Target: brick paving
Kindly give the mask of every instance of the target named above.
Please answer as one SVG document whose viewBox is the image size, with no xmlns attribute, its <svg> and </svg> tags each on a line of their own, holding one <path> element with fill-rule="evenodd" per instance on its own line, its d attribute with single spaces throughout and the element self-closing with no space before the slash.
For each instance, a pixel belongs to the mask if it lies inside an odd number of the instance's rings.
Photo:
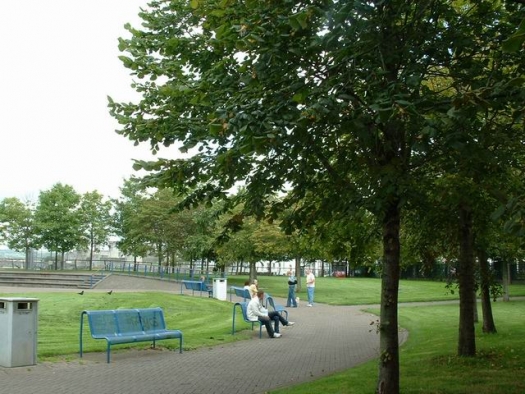
<svg viewBox="0 0 525 394">
<path fill-rule="evenodd" d="M 377 320 L 375 316 L 362 312 L 358 306 L 332 306 L 317 304 L 310 309 L 303 303 L 297 308 L 288 308 L 291 318 L 296 324 L 281 330 L 283 338 L 271 339 L 263 331 L 263 339 L 258 339 L 258 330 L 253 330 L 252 339 L 233 343 L 183 352 L 151 349 L 118 351 L 112 352 L 112 362 L 107 364 L 103 353 L 86 353 L 82 359 L 77 358 L 67 362 L 42 362 L 34 366 L 11 368 L 0 367 L 0 394 L 112 394 L 121 393 L 140 394 L 149 392 L 158 394 L 179 393 L 186 394 L 221 393 L 236 394 L 264 393 L 279 388 L 310 381 L 348 369 L 378 356 L 379 338 L 370 322 Z M 150 290 L 180 293 L 180 283 L 116 275 L 112 275 L 98 285 L 95 291 L 106 291 L 113 288 L 122 291 Z M 28 289 L 0 287 L 0 293 L 20 293 Z M 61 291 L 56 289 L 38 289 L 38 291 Z M 403 341 L 406 337 L 406 333 L 401 331 L 400 336 Z"/>
</svg>

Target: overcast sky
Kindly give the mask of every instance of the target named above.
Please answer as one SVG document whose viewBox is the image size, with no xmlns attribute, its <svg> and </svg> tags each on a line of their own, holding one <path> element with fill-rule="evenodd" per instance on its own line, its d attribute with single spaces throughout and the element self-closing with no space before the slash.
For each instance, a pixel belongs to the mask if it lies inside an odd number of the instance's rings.
<svg viewBox="0 0 525 394">
<path fill-rule="evenodd" d="M 147 0 L 14 0 L 2 2 L 0 14 L 0 199 L 11 197 L 36 200 L 40 191 L 48 190 L 56 183 L 70 184 L 79 193 L 96 190 L 107 196 L 117 197 L 123 180 L 133 174 L 131 158 L 142 159 L 151 157 L 146 146 L 134 147 L 132 142 L 116 134 L 117 122 L 108 114 L 107 95 L 118 101 L 129 101 L 137 98 L 130 86 L 132 78 L 118 59 L 118 37 L 128 37 L 123 25 L 128 22 L 139 27 L 138 11 L 147 4 Z"/>
</svg>

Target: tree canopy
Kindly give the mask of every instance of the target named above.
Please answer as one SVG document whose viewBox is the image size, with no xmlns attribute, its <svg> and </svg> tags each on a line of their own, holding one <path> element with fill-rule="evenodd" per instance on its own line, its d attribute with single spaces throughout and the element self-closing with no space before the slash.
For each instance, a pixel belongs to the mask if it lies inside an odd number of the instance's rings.
<svg viewBox="0 0 525 394">
<path fill-rule="evenodd" d="M 454 180 L 446 185 L 456 192 L 454 206 L 458 216 L 459 257 L 463 264 L 464 309 L 472 308 L 472 206 L 478 172 L 512 166 L 522 165 L 514 149 L 507 151 L 516 160 L 511 163 L 485 153 L 493 151 L 499 140 L 489 138 L 496 130 L 515 142 L 508 147 L 517 147 L 523 140 L 521 135 L 513 136 L 523 116 L 523 99 L 522 60 L 519 55 L 501 54 L 501 39 L 511 35 L 520 17 L 517 5 L 497 1 L 439 0 L 413 1 L 245 0 L 195 0 L 187 1 L 153 1 L 141 12 L 142 28 L 126 26 L 132 38 L 119 40 L 123 63 L 136 79 L 132 84 L 142 96 L 138 103 L 118 103 L 108 99 L 111 112 L 121 125 L 119 133 L 137 143 L 148 141 L 155 153 L 163 146 L 177 145 L 187 158 L 162 158 L 149 162 L 138 161 L 135 166 L 149 172 L 146 181 L 153 186 L 174 188 L 185 195 L 184 205 L 224 198 L 230 204 L 242 203 L 243 214 L 274 220 L 287 211 L 283 223 L 288 231 L 304 231 L 336 221 L 348 220 L 365 210 L 373 215 L 382 236 L 382 290 L 380 324 L 381 352 L 377 393 L 399 393 L 399 368 L 397 310 L 402 212 L 419 204 L 426 194 L 438 190 L 438 183 Z M 242 198 L 228 199 L 228 192 L 242 182 L 245 188 Z M 475 350 L 472 341 L 464 340 L 458 353 L 469 356 Z M 465 332 L 472 330 L 471 316 L 460 320 Z"/>
</svg>

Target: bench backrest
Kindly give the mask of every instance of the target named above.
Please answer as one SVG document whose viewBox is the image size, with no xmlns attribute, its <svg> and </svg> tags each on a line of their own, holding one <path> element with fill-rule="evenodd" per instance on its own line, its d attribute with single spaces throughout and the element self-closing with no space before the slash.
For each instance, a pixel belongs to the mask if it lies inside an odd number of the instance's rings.
<svg viewBox="0 0 525 394">
<path fill-rule="evenodd" d="M 137 310 L 116 310 L 112 312 L 114 312 L 117 323 L 118 331 L 120 333 L 144 333 L 141 321 L 140 316 Z"/>
<path fill-rule="evenodd" d="M 246 322 L 250 322 L 247 315 L 247 310 L 248 302 L 241 302 L 237 303 L 241 306 L 242 314 L 243 314 L 243 318 Z"/>
<path fill-rule="evenodd" d="M 265 301 L 266 303 L 266 305 L 267 309 L 270 305 L 272 309 L 276 311 L 281 311 L 285 308 L 284 307 L 278 304 L 276 304 L 274 299 L 270 296 L 268 296 Z"/>
<path fill-rule="evenodd" d="M 244 298 L 246 300 L 250 300 L 251 298 L 250 292 L 248 289 L 237 287 L 232 286 L 231 288 L 232 288 L 237 296 L 240 297 Z"/>
<path fill-rule="evenodd" d="M 191 281 L 183 280 L 182 282 L 184 285 L 186 289 L 188 289 L 200 291 L 207 291 L 208 289 L 207 284 L 203 281 Z"/>
<path fill-rule="evenodd" d="M 116 319 L 114 313 L 107 313 L 112 311 L 85 311 L 88 317 L 88 321 L 90 329 L 91 335 L 95 338 L 102 338 L 108 336 L 113 336 L 118 335 L 119 331 Z"/>
<path fill-rule="evenodd" d="M 145 333 L 154 333 L 155 331 L 159 331 L 166 330 L 166 325 L 162 309 L 160 308 L 150 308 L 144 309 L 139 310 L 143 327 Z"/>
<path fill-rule="evenodd" d="M 262 328 L 263 324 L 262 322 L 258 320 L 256 321 L 252 321 L 248 320 L 247 311 L 248 302 L 238 302 L 234 304 L 233 309 L 232 335 L 236 334 L 235 333 L 236 308 L 238 304 L 241 308 L 242 313 L 244 321 L 251 324 L 252 329 L 252 331 L 255 324 L 259 324 L 259 338 L 263 337 L 262 336 Z"/>
<path fill-rule="evenodd" d="M 268 310 L 270 306 L 274 311 L 275 311 L 282 314 L 283 312 L 286 316 L 286 320 L 288 317 L 288 311 L 281 305 L 275 303 L 274 299 L 270 296 L 268 296 L 266 300 L 267 304 L 267 306 Z"/>
<path fill-rule="evenodd" d="M 91 311 L 85 311 L 88 317 L 88 321 L 91 333 L 94 338 L 103 338 L 107 336 L 112 336 L 130 334 L 146 334 L 166 330 L 166 325 L 162 309 L 160 308 L 149 308 L 145 309 L 125 309 L 113 310 Z"/>
</svg>

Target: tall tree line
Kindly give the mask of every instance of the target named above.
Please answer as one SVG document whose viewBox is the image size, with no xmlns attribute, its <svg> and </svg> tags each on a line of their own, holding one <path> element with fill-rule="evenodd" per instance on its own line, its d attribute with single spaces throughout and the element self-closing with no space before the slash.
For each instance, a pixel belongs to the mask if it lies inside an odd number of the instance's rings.
<svg viewBox="0 0 525 394">
<path fill-rule="evenodd" d="M 93 252 L 107 243 L 112 232 L 111 219 L 111 203 L 96 191 L 86 193 L 82 195 L 78 194 L 72 186 L 57 183 L 51 189 L 40 192 L 37 202 L 23 201 L 14 197 L 3 199 L 0 203 L 0 221 L 3 225 L 0 240 L 5 241 L 10 249 L 26 252 L 25 269 L 29 268 L 30 254 L 32 250 L 43 248 L 55 254 L 54 269 L 64 268 L 64 257 L 66 253 L 75 250 L 89 250 L 90 256 L 90 269 L 92 266 Z"/>
</svg>

